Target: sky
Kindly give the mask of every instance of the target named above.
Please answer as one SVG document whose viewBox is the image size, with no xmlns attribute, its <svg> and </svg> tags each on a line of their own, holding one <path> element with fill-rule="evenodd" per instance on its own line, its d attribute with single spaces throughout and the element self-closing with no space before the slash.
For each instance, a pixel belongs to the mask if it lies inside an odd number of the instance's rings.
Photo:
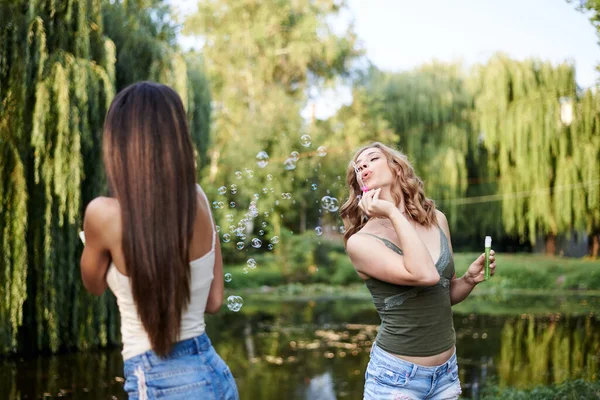
<svg viewBox="0 0 600 400">
<path fill-rule="evenodd" d="M 446 62 L 462 61 L 466 67 L 479 63 L 485 63 L 495 52 L 503 52 L 512 58 L 521 60 L 531 57 L 558 63 L 566 60 L 575 63 L 577 84 L 585 88 L 595 85 L 600 75 L 594 68 L 600 61 L 600 47 L 595 29 L 589 21 L 588 16 L 576 10 L 575 5 L 563 0 L 349 0 L 349 13 L 340 20 L 353 20 L 356 32 L 369 60 L 379 69 L 397 72 L 412 69 L 433 60 Z M 348 104 L 351 100 L 349 89 L 344 87 L 321 94 L 316 101 L 317 116 L 323 118 L 333 114 L 341 104 Z M 185 13 L 194 11 L 197 0 L 170 0 L 174 5 Z M 201 46 L 201 42 L 190 38 L 181 38 L 184 47 Z M 308 107 L 302 112 L 305 117 L 309 111 Z"/>
</svg>

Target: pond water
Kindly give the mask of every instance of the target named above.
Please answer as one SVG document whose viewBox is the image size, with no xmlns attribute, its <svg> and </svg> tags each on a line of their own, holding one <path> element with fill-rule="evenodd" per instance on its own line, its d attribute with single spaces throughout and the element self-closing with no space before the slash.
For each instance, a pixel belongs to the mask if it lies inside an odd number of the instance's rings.
<svg viewBox="0 0 600 400">
<path fill-rule="evenodd" d="M 216 349 L 229 365 L 236 379 L 242 399 L 300 399 L 305 400 L 362 399 L 365 369 L 369 359 L 369 352 L 377 331 L 379 319 L 369 299 L 327 298 L 291 301 L 271 301 L 264 296 L 245 296 L 243 309 L 235 313 L 224 308 L 219 315 L 207 317 L 208 333 Z M 600 296 L 567 296 L 495 295 L 491 296 L 472 296 L 454 309 L 454 324 L 457 335 L 457 352 L 464 397 L 477 399 L 483 384 L 491 382 L 506 387 L 522 388 L 580 378 L 591 380 L 599 380 L 600 354 Z M 123 391 L 122 362 L 119 348 L 97 351 L 25 358 L 0 359 L 0 399 L 72 398 L 77 399 L 127 399 Z"/>
</svg>

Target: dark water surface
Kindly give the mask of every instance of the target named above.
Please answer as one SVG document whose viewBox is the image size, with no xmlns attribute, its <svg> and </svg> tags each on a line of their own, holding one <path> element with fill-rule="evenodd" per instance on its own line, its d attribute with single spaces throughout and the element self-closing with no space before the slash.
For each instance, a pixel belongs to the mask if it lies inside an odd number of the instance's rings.
<svg viewBox="0 0 600 400">
<path fill-rule="evenodd" d="M 369 300 L 332 299 L 277 302 L 257 297 L 248 296 L 241 311 L 237 313 L 224 309 L 219 316 L 207 317 L 208 333 L 216 349 L 229 365 L 236 379 L 242 399 L 300 399 L 304 400 L 361 399 L 365 369 L 369 359 L 369 352 L 377 331 L 379 319 Z M 454 324 L 457 335 L 457 352 L 464 398 L 478 398 L 482 385 L 491 382 L 507 387 L 525 388 L 573 379 L 598 380 L 600 363 L 600 296 L 555 296 L 507 295 L 501 296 L 472 296 L 454 309 Z M 0 399 L 70 398 L 75 399 L 124 399 L 122 361 L 119 348 L 97 351 L 25 358 L 0 359 Z"/>
</svg>

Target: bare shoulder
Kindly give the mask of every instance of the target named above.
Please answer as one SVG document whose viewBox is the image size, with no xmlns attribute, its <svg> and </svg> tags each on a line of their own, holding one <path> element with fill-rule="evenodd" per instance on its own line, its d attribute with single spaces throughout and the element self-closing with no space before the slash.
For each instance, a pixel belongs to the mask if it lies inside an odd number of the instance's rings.
<svg viewBox="0 0 600 400">
<path fill-rule="evenodd" d="M 85 211 L 84 220 L 84 230 L 88 241 L 91 235 L 97 239 L 104 237 L 114 237 L 114 233 L 119 230 L 121 216 L 119 203 L 116 199 L 107 197 L 97 197 L 88 204 Z"/>
<path fill-rule="evenodd" d="M 449 226 L 448 221 L 444 213 L 437 209 L 436 210 L 436 216 L 438 223 L 439 226 L 445 231 L 449 231 Z"/>
</svg>

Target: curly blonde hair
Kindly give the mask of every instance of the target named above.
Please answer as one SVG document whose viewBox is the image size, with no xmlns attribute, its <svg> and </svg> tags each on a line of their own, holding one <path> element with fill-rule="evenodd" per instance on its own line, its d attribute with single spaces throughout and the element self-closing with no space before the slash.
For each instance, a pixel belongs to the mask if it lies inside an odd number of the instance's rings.
<svg viewBox="0 0 600 400">
<path fill-rule="evenodd" d="M 358 156 L 364 151 L 371 148 L 378 148 L 387 159 L 389 168 L 397 177 L 391 187 L 391 194 L 395 205 L 399 206 L 403 197 L 406 211 L 410 217 L 421 225 L 428 227 L 437 223 L 435 202 L 424 195 L 423 182 L 416 174 L 406 155 L 399 151 L 378 142 L 374 142 L 357 150 L 347 168 L 346 181 L 349 191 L 348 199 L 339 210 L 343 220 L 345 229 L 344 238 L 345 244 L 350 237 L 361 229 L 368 222 L 368 217 L 358 206 L 358 196 L 362 194 L 361 189 L 356 177 L 356 173 L 353 165 L 357 160 Z"/>
</svg>

